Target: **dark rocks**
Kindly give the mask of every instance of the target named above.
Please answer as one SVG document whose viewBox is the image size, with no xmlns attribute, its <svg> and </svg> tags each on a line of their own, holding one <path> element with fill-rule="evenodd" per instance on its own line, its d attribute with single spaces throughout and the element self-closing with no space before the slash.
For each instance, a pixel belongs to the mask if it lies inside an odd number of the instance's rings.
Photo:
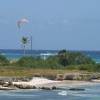
<svg viewBox="0 0 100 100">
<path fill-rule="evenodd" d="M 71 88 L 68 90 L 75 91 L 85 91 L 85 89 L 83 88 Z"/>
<path fill-rule="evenodd" d="M 0 90 L 15 90 L 17 88 L 7 87 L 0 87 Z"/>
<path fill-rule="evenodd" d="M 0 85 L 3 85 L 5 82 L 2 80 L 0 80 Z"/>
<path fill-rule="evenodd" d="M 58 87 L 54 86 L 53 85 L 52 90 L 56 90 L 57 88 Z"/>
<path fill-rule="evenodd" d="M 4 87 L 9 87 L 13 86 L 12 82 L 3 82 L 5 83 L 1 85 Z"/>
<path fill-rule="evenodd" d="M 36 86 L 26 85 L 13 85 L 16 87 L 20 89 L 37 89 L 37 87 Z"/>
<path fill-rule="evenodd" d="M 42 87 L 39 89 L 46 90 L 51 90 L 51 88 L 47 87 Z"/>
<path fill-rule="evenodd" d="M 50 87 L 46 87 L 42 86 L 44 87 L 40 87 L 40 89 L 45 90 L 56 90 L 58 88 L 56 86 Z"/>
</svg>

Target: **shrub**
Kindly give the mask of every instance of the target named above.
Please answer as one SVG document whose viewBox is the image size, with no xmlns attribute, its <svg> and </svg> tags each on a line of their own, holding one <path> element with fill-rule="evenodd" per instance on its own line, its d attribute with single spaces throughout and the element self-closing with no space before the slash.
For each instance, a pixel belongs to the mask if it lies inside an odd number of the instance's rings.
<svg viewBox="0 0 100 100">
<path fill-rule="evenodd" d="M 60 67 L 57 61 L 56 57 L 50 57 L 45 60 L 41 59 L 41 58 L 27 57 L 23 57 L 17 61 L 16 65 L 22 67 L 26 67 L 39 68 L 48 68 L 55 69 L 59 67 Z"/>
<path fill-rule="evenodd" d="M 74 65 L 87 64 L 95 64 L 95 62 L 89 57 L 82 53 L 78 52 L 72 52 L 64 50 L 60 51 L 59 51 L 58 55 L 59 63 L 60 64 L 64 66 L 70 65 Z"/>
<path fill-rule="evenodd" d="M 3 65 L 8 65 L 9 63 L 9 61 L 5 56 L 1 55 L 0 56 L 0 63 L 1 67 Z"/>
<path fill-rule="evenodd" d="M 33 67 L 35 63 L 35 61 L 33 57 L 24 57 L 20 58 L 17 62 L 17 65 L 23 67 Z"/>
<path fill-rule="evenodd" d="M 68 68 L 68 69 L 83 70 L 95 70 L 95 68 L 90 65 L 93 65 L 94 67 L 95 63 L 91 58 L 90 58 L 83 54 L 79 52 L 71 52 L 64 50 L 60 51 L 59 50 L 58 55 L 52 56 L 51 56 L 46 59 L 45 60 L 39 57 L 33 58 L 35 57 L 23 57 L 17 61 L 16 65 L 20 66 L 18 67 L 23 67 L 28 68 L 26 67 L 39 68 L 49 68 L 54 69 L 58 69 L 62 68 L 61 69 L 69 67 Z"/>
</svg>

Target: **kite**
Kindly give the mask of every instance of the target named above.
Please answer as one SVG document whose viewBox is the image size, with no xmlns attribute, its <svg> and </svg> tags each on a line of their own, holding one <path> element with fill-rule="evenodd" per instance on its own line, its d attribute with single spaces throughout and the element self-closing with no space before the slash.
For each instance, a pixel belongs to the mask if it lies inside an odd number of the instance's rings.
<svg viewBox="0 0 100 100">
<path fill-rule="evenodd" d="M 17 21 L 17 25 L 19 29 L 20 29 L 23 24 L 25 24 L 29 23 L 29 20 L 25 18 L 22 19 Z"/>
</svg>

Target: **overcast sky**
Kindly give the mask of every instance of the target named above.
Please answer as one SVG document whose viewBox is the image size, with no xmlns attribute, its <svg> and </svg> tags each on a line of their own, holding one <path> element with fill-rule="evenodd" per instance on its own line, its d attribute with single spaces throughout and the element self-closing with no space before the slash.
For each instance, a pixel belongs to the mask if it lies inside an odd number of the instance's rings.
<svg viewBox="0 0 100 100">
<path fill-rule="evenodd" d="M 33 49 L 59 49 L 78 50 L 100 50 L 100 0 L 0 0 L 0 48 L 7 49 L 20 49 L 21 47 L 20 40 L 22 36 L 26 36 L 30 37 L 31 34 L 33 37 Z M 22 26 L 20 30 L 18 28 L 16 22 L 22 18 L 27 18 L 30 22 Z"/>
</svg>

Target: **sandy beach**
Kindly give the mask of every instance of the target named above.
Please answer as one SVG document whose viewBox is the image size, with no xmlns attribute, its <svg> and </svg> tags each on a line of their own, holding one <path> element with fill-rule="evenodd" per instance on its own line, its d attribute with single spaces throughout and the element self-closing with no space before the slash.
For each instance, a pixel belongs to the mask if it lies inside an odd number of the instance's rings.
<svg viewBox="0 0 100 100">
<path fill-rule="evenodd" d="M 32 80 L 31 80 L 28 82 L 12 82 L 13 85 L 20 85 L 27 86 L 25 85 L 34 86 L 40 86 L 48 84 L 54 84 L 62 82 L 60 81 L 48 80 L 50 79 L 39 77 L 41 78 L 37 77 L 33 77 Z"/>
<path fill-rule="evenodd" d="M 45 78 L 41 78 L 35 77 L 33 79 L 28 82 L 12 82 L 14 86 L 15 85 L 21 85 L 25 87 L 26 86 L 36 86 L 38 88 L 45 87 L 50 88 L 55 87 L 59 88 L 64 87 L 69 87 L 69 88 L 73 87 L 77 87 L 89 85 L 95 85 L 100 83 L 96 82 L 92 82 L 86 81 L 82 81 L 68 80 L 59 81 L 51 80 Z"/>
</svg>

